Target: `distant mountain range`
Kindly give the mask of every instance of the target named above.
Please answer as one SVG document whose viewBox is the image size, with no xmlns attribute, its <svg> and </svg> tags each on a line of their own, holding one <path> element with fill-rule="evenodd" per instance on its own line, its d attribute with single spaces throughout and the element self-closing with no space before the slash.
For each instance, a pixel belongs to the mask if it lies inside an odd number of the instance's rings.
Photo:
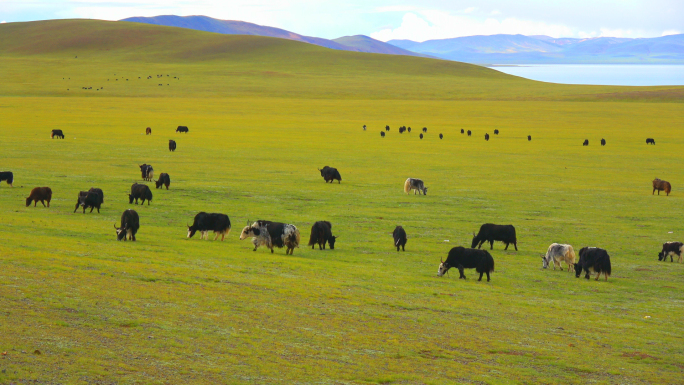
<svg viewBox="0 0 684 385">
<path fill-rule="evenodd" d="M 119 21 L 134 22 L 190 29 L 224 34 L 241 35 L 252 35 L 273 37 L 299 41 L 338 50 L 413 56 L 426 56 L 426 55 L 409 51 L 396 46 L 379 41 L 363 35 L 347 36 L 332 40 L 301 35 L 281 29 L 246 22 L 214 19 L 206 16 L 184 16 L 165 15 L 153 17 L 132 17 Z"/>
<path fill-rule="evenodd" d="M 388 43 L 404 49 L 445 59 L 475 63 L 505 64 L 582 63 L 590 64 L 609 63 L 684 63 L 684 34 L 652 38 L 642 38 L 638 39 L 603 37 L 586 39 L 562 38 L 557 39 L 547 36 L 501 35 L 460 37 L 451 39 L 429 40 L 421 43 L 409 40 L 392 40 Z"/>
<path fill-rule="evenodd" d="M 603 37 L 586 39 L 568 38 L 554 38 L 547 36 L 504 35 L 472 36 L 416 42 L 409 40 L 392 40 L 385 43 L 363 35 L 347 36 L 331 40 L 301 35 L 281 29 L 240 21 L 219 20 L 204 16 L 182 16 L 167 15 L 152 17 L 132 17 L 120 21 L 143 23 L 184 28 L 226 34 L 267 36 L 299 41 L 338 50 L 386 54 L 431 57 L 480 64 L 572 64 L 643 63 L 684 64 L 684 34 L 659 37 L 638 39 Z"/>
</svg>

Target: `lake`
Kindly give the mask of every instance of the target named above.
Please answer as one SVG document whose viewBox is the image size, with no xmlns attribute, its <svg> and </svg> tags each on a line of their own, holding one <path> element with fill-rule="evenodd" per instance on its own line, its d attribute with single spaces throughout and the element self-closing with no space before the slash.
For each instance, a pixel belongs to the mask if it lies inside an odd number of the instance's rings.
<svg viewBox="0 0 684 385">
<path fill-rule="evenodd" d="M 492 66 L 491 68 L 505 73 L 539 81 L 569 84 L 610 85 L 641 86 L 672 85 L 684 85 L 684 65 L 636 65 L 626 64 L 622 65 L 602 64 L 544 64 L 540 65 L 533 64 L 529 65 L 507 66 Z"/>
</svg>

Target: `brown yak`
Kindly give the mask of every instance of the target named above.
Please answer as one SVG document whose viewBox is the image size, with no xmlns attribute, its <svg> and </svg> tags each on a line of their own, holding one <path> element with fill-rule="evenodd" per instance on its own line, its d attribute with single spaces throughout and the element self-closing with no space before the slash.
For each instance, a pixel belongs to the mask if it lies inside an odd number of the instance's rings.
<svg viewBox="0 0 684 385">
<path fill-rule="evenodd" d="M 659 194 L 660 191 L 665 191 L 668 196 L 671 191 L 671 186 L 669 182 L 655 178 L 652 183 L 653 185 L 653 190 L 652 195 L 654 194 L 657 189 Z"/>
</svg>

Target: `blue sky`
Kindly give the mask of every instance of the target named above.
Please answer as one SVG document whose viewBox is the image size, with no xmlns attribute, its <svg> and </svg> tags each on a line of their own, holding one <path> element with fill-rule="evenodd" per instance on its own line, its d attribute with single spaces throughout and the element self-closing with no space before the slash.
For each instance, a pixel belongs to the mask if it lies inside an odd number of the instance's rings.
<svg viewBox="0 0 684 385">
<path fill-rule="evenodd" d="M 11 22 L 71 18 L 88 18 L 115 20 L 133 16 L 180 15 L 204 15 L 221 19 L 246 21 L 281 28 L 306 35 L 328 38 L 334 38 L 346 35 L 363 34 L 385 41 L 392 39 L 409 39 L 419 41 L 473 35 L 487 35 L 500 33 L 533 35 L 540 34 L 556 37 L 653 37 L 684 32 L 684 0 L 583 0 L 565 1 L 543 0 L 517 0 L 513 1 L 491 0 L 466 1 L 426 0 L 386 1 L 350 0 L 341 2 L 320 0 L 144 0 L 88 0 L 68 1 L 46 0 L 0 0 L 0 22 Z"/>
</svg>

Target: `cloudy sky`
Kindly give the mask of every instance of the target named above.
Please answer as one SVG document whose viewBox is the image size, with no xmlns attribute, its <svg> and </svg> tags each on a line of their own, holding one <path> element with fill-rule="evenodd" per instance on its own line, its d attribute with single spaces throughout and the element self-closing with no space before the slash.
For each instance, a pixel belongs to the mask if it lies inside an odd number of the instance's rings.
<svg viewBox="0 0 684 385">
<path fill-rule="evenodd" d="M 334 38 L 347 35 L 364 34 L 385 41 L 392 39 L 409 39 L 417 41 L 473 35 L 509 34 L 546 35 L 557 37 L 590 37 L 603 36 L 626 37 L 653 37 L 684 32 L 684 0 L 517 0 L 513 1 L 493 0 L 402 0 L 386 1 L 353 0 L 341 1 L 309 0 L 87 0 L 68 1 L 48 0 L 0 0 L 0 22 L 13 22 L 70 18 L 88 18 L 115 20 L 133 16 L 180 15 L 204 15 L 221 19 L 246 21 L 285 29 L 301 34 L 326 38 Z"/>
</svg>

